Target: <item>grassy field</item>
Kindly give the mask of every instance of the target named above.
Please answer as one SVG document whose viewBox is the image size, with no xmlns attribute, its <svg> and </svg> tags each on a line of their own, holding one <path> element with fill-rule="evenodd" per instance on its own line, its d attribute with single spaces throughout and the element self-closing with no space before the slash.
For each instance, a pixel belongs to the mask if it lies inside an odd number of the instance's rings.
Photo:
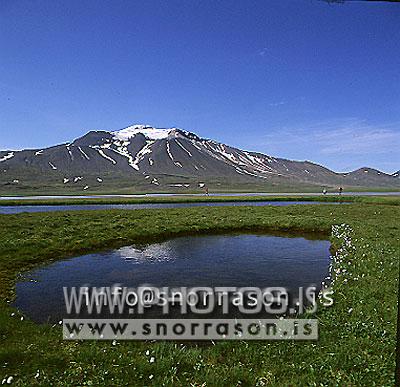
<svg viewBox="0 0 400 387">
<path fill-rule="evenodd" d="M 392 196 L 348 196 L 344 195 L 312 196 L 303 195 L 295 196 L 231 196 L 227 195 L 223 196 L 207 196 L 183 196 L 128 198 L 118 198 L 113 197 L 105 198 L 86 198 L 38 199 L 25 199 L 21 200 L 15 199 L 5 199 L 0 201 L 0 206 L 23 206 L 46 205 L 75 205 L 98 204 L 134 204 L 157 203 L 204 203 L 211 202 L 215 203 L 230 202 L 238 202 L 283 201 L 340 202 L 375 204 L 381 204 L 400 205 L 400 197 Z"/>
<path fill-rule="evenodd" d="M 36 186 L 34 187 L 29 184 L 8 185 L 4 186 L 0 180 L 0 196 L 8 197 L 16 196 L 55 195 L 93 195 L 144 194 L 148 193 L 167 194 L 200 194 L 204 193 L 204 188 L 197 188 L 197 182 L 189 181 L 192 185 L 188 188 L 184 187 L 170 187 L 166 185 L 161 188 L 152 184 L 141 186 L 132 186 L 131 182 L 127 181 L 121 186 L 106 185 L 97 183 L 97 188 L 90 185 L 90 189 L 84 190 L 84 183 L 67 187 L 62 182 L 63 177 L 60 176 L 61 183 L 57 185 L 50 184 L 48 185 L 41 181 L 36 181 Z M 298 184 L 292 183 L 288 185 L 256 184 L 252 181 L 245 184 L 232 183 L 219 185 L 209 181 L 208 186 L 211 193 L 270 193 L 278 195 L 281 193 L 321 193 L 324 187 L 331 193 L 337 193 L 340 184 L 332 186 L 326 185 L 316 185 Z M 348 186 L 342 185 L 344 192 L 400 192 L 400 188 L 395 185 L 391 187 L 376 187 Z M 177 183 L 174 179 L 171 183 Z M 120 182 L 119 178 L 116 179 Z"/>
<path fill-rule="evenodd" d="M 43 213 L 0 215 L 0 381 L 12 376 L 14 385 L 72 386 L 90 385 L 263 386 L 308 385 L 323 386 L 389 386 L 394 384 L 397 306 L 400 249 L 399 230 L 400 209 L 398 199 L 363 198 L 347 206 L 328 205 L 276 207 L 221 207 L 125 211 L 120 210 Z M 38 325 L 21 316 L 18 311 L 8 305 L 14 296 L 15 283 L 18 273 L 63 258 L 144 241 L 152 241 L 184 234 L 222 232 L 234 230 L 257 231 L 272 231 L 285 230 L 319 232 L 330 237 L 332 225 L 347 224 L 352 228 L 351 249 L 335 260 L 334 307 L 318 309 L 320 340 L 316 342 L 222 342 L 207 346 L 200 346 L 169 343 L 127 342 L 113 344 L 109 342 L 66 342 L 61 339 L 61 328 L 57 325 Z M 332 241 L 339 250 L 343 241 L 332 235 Z M 155 357 L 155 362 L 150 364 L 149 357 Z"/>
</svg>

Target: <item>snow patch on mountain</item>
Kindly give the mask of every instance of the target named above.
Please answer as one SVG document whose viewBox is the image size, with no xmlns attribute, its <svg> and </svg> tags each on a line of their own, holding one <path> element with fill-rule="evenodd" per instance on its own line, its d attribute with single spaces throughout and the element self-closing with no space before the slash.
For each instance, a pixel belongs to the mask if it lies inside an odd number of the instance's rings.
<svg viewBox="0 0 400 387">
<path fill-rule="evenodd" d="M 134 169 L 139 170 L 139 164 L 144 158 L 146 154 L 150 154 L 152 152 L 151 147 L 151 145 L 156 141 L 148 141 L 144 147 L 137 153 L 135 158 L 132 164 L 131 165 Z"/>
<path fill-rule="evenodd" d="M 178 161 L 174 160 L 174 158 L 171 151 L 170 146 L 170 144 L 168 140 L 166 143 L 166 147 L 167 153 L 170 159 L 173 161 L 174 165 L 180 168 L 183 168 L 182 164 Z"/>
<path fill-rule="evenodd" d="M 147 139 L 155 140 L 166 139 L 175 128 L 165 129 L 160 129 L 156 128 L 146 125 L 133 125 L 121 130 L 111 132 L 114 138 L 122 141 L 129 141 L 131 138 L 140 133 L 144 135 Z"/>
<path fill-rule="evenodd" d="M 96 149 L 100 155 L 106 159 L 114 164 L 114 165 L 118 163 L 112 158 L 105 154 L 103 150 L 99 148 L 96 148 Z"/>
<path fill-rule="evenodd" d="M 166 147 L 167 153 L 170 159 L 174 162 L 174 159 L 170 150 L 170 145 L 168 141 L 166 143 Z"/>
<path fill-rule="evenodd" d="M 178 145 L 191 157 L 192 157 L 192 153 L 188 150 L 176 139 L 177 140 L 175 140 Z"/>
<path fill-rule="evenodd" d="M 192 145 L 193 145 L 197 150 L 202 151 L 202 150 L 198 144 L 197 144 L 195 140 L 191 140 Z"/>
<path fill-rule="evenodd" d="M 9 152 L 9 153 L 1 158 L 0 157 L 0 162 L 2 162 L 12 158 L 13 156 L 14 158 L 14 152 Z"/>
<path fill-rule="evenodd" d="M 80 151 L 84 158 L 87 158 L 85 159 L 90 160 L 89 156 L 84 152 L 80 146 L 78 146 L 79 151 Z"/>
<path fill-rule="evenodd" d="M 74 160 L 74 158 L 71 151 L 70 146 L 71 145 L 66 145 L 66 148 L 72 161 Z"/>
</svg>

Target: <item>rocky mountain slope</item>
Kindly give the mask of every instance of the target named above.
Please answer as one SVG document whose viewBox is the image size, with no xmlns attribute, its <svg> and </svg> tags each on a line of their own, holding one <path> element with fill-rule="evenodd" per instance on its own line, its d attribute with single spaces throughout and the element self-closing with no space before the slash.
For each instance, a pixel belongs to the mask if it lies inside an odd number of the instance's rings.
<svg viewBox="0 0 400 387">
<path fill-rule="evenodd" d="M 211 188 L 248 189 L 252 187 L 266 188 L 277 187 L 339 187 L 400 187 L 400 180 L 396 174 L 391 175 L 369 168 L 363 168 L 346 174 L 334 172 L 326 168 L 308 161 L 300 162 L 273 157 L 259 153 L 241 150 L 209 139 L 202 138 L 193 133 L 178 128 L 160 129 L 144 125 L 134 125 L 118 131 L 91 131 L 72 142 L 47 148 L 17 151 L 0 151 L 0 188 L 2 192 L 12 192 L 23 189 L 55 189 L 64 191 L 91 190 L 111 190 L 118 188 L 138 191 L 199 189 L 207 186 Z"/>
</svg>

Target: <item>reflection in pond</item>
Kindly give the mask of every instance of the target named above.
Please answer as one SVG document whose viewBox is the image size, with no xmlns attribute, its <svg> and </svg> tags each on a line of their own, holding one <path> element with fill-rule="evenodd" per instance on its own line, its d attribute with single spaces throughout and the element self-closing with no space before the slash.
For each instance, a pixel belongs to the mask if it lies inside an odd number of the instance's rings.
<svg viewBox="0 0 400 387">
<path fill-rule="evenodd" d="M 230 234 L 224 235 L 187 236 L 147 245 L 126 246 L 115 250 L 92 254 L 56 262 L 44 268 L 29 272 L 16 286 L 17 295 L 15 305 L 35 321 L 57 321 L 66 316 L 63 287 L 83 286 L 96 287 L 112 286 L 116 284 L 134 288 L 148 283 L 157 287 L 193 287 L 197 286 L 216 287 L 284 287 L 293 292 L 300 287 L 320 284 L 328 273 L 330 244 L 327 240 L 288 236 L 276 236 L 261 234 Z M 160 317 L 159 312 L 150 312 L 145 317 Z"/>
</svg>

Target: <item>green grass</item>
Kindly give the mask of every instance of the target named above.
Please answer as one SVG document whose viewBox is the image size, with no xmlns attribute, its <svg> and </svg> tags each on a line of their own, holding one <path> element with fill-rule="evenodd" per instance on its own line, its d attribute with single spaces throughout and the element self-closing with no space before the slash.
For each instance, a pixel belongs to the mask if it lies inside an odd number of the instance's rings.
<svg viewBox="0 0 400 387">
<path fill-rule="evenodd" d="M 56 385 L 60 386 L 93 385 L 260 386 L 310 385 L 383 386 L 394 384 L 398 279 L 400 250 L 399 233 L 400 207 L 388 200 L 373 197 L 375 203 L 357 202 L 346 206 L 328 205 L 276 207 L 221 207 L 126 211 L 118 210 L 20 214 L 0 216 L 0 373 L 0 381 L 7 376 L 14 375 L 14 385 Z M 20 314 L 7 304 L 14 296 L 15 283 L 18 273 L 63 258 L 144 241 L 152 241 L 189 233 L 227 232 L 232 230 L 255 231 L 278 231 L 287 230 L 323 233 L 329 237 L 332 224 L 349 224 L 353 230 L 352 242 L 356 248 L 341 266 L 347 269 L 346 275 L 337 275 L 334 286 L 334 307 L 319 309 L 320 340 L 316 342 L 223 342 L 208 346 L 185 345 L 170 343 L 123 342 L 114 346 L 111 342 L 67 342 L 62 340 L 60 326 L 38 325 L 26 319 L 20 321 Z M 151 365 L 145 353 L 147 349 L 157 360 Z M 33 378 L 39 369 L 39 378 Z"/>
</svg>

